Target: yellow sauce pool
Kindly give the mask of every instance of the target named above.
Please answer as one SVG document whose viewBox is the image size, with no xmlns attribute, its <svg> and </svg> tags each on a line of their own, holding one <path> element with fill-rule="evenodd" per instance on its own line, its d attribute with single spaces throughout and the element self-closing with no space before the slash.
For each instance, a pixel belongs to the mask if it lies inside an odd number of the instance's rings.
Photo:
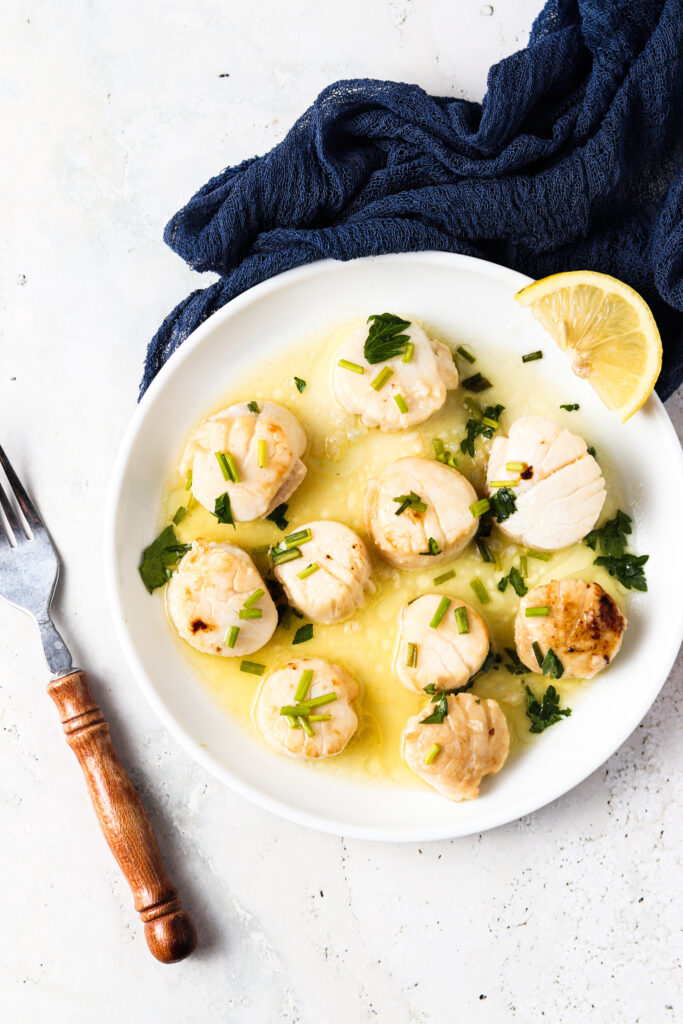
<svg viewBox="0 0 683 1024">
<path fill-rule="evenodd" d="M 373 580 L 376 590 L 350 621 L 330 626 L 315 624 L 313 640 L 293 647 L 290 641 L 302 620 L 293 617 L 291 628 L 278 627 L 269 643 L 249 658 L 273 669 L 292 657 L 321 656 L 345 665 L 361 682 L 359 728 L 342 755 L 311 765 L 312 770 L 333 771 L 350 777 L 421 785 L 400 757 L 400 737 L 407 718 L 420 710 L 426 700 L 405 689 L 393 674 L 399 612 L 403 604 L 428 591 L 462 598 L 476 608 L 488 622 L 496 650 L 504 655 L 504 646 L 513 647 L 513 625 L 519 599 L 510 585 L 500 594 L 496 585 L 525 552 L 494 529 L 489 545 L 500 565 L 485 564 L 473 543 L 457 558 L 414 573 L 398 571 L 373 554 Z M 259 362 L 258 369 L 230 387 L 209 415 L 236 402 L 271 399 L 293 411 L 308 432 L 307 477 L 289 501 L 287 534 L 311 519 L 335 519 L 354 528 L 374 551 L 361 522 L 366 482 L 392 461 L 407 454 L 433 457 L 432 438 L 438 437 L 460 458 L 459 468 L 481 495 L 489 442 L 479 437 L 474 461 L 459 450 L 467 419 L 462 388 L 450 393 L 442 410 L 417 428 L 395 434 L 367 429 L 335 406 L 330 382 L 335 350 L 356 322 Z M 475 396 L 480 405 L 503 403 L 501 432 L 522 415 L 550 415 L 591 443 L 590 430 L 581 413 L 560 411 L 559 404 L 573 401 L 570 371 L 562 392 L 545 378 L 542 360 L 523 365 L 520 358 L 493 348 L 487 351 L 473 350 L 477 360 L 473 367 L 458 356 L 461 378 L 478 371 L 489 377 L 495 387 Z M 201 654 L 176 637 L 177 643 L 203 685 L 207 687 L 222 710 L 262 742 L 252 714 L 261 679 L 240 671 L 240 660 Z M 516 756 L 531 739 L 523 690 L 524 678 L 538 694 L 548 685 L 540 676 L 514 676 L 506 671 L 503 665 L 482 675 L 473 687 L 476 695 L 498 699 L 507 717 L 512 735 L 511 756 Z M 184 543 L 196 538 L 237 544 L 248 550 L 280 540 L 284 535 L 273 523 L 263 520 L 230 526 L 220 524 L 196 502 L 175 531 Z M 594 580 L 621 603 L 613 581 L 605 571 L 592 564 L 595 554 L 582 543 L 555 553 L 549 562 L 528 559 L 527 587 L 570 576 Z M 189 497 L 176 467 L 168 480 L 161 522 L 165 526 Z M 597 452 L 607 486 L 607 499 L 601 519 L 613 515 L 619 501 L 606 453 Z M 563 706 L 571 705 L 580 688 L 592 684 L 563 678 L 556 683 Z M 480 604 L 469 584 L 476 575 L 490 594 L 490 603 Z M 466 338 L 446 338 L 423 322 L 428 333 L 453 347 L 468 343 Z M 433 578 L 453 569 L 456 577 L 436 587 Z M 300 395 L 293 381 L 295 375 L 308 382 Z M 266 573 L 267 556 L 255 556 L 256 565 Z"/>
</svg>

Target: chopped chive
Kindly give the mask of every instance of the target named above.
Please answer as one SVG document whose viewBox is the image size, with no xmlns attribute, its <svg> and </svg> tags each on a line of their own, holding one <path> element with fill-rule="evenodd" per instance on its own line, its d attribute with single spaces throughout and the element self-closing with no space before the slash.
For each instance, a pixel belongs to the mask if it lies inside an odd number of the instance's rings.
<svg viewBox="0 0 683 1024">
<path fill-rule="evenodd" d="M 192 488 L 193 473 L 191 469 L 190 469 L 187 474 L 185 485 L 185 490 L 188 491 Z"/>
<path fill-rule="evenodd" d="M 575 411 L 580 409 L 580 406 L 577 402 L 572 404 L 562 404 L 558 407 L 567 411 Z"/>
<path fill-rule="evenodd" d="M 528 468 L 528 464 L 524 462 L 508 462 L 505 469 L 509 472 L 517 472 L 521 473 Z"/>
<path fill-rule="evenodd" d="M 301 726 L 306 733 L 310 737 L 314 737 L 314 732 L 313 728 L 310 724 L 306 716 L 300 716 L 299 718 Z"/>
<path fill-rule="evenodd" d="M 441 749 L 440 745 L 438 743 L 434 743 L 430 748 L 427 754 L 424 759 L 424 765 L 430 766 L 434 761 L 438 755 Z"/>
<path fill-rule="evenodd" d="M 539 667 L 541 667 L 544 659 L 539 643 L 535 641 L 532 644 L 532 648 L 537 661 Z"/>
<path fill-rule="evenodd" d="M 520 481 L 505 480 L 500 481 L 492 481 L 488 484 L 490 488 L 517 487 Z"/>
<path fill-rule="evenodd" d="M 234 648 L 240 631 L 240 627 L 236 626 L 231 626 L 228 631 L 226 635 L 224 643 L 228 648 L 232 649 Z"/>
<path fill-rule="evenodd" d="M 328 721 L 332 718 L 331 714 L 327 713 L 328 714 L 323 714 L 311 715 L 308 717 L 309 722 L 317 722 Z"/>
<path fill-rule="evenodd" d="M 374 390 L 379 391 L 387 382 L 393 374 L 394 371 L 386 365 L 370 383 L 370 385 Z"/>
<path fill-rule="evenodd" d="M 549 606 L 536 606 L 534 607 L 527 607 L 525 610 L 525 617 L 547 617 L 549 614 Z"/>
<path fill-rule="evenodd" d="M 174 515 L 172 521 L 174 525 L 179 525 L 184 518 L 188 511 L 187 507 L 183 506 L 179 506 Z"/>
<path fill-rule="evenodd" d="M 302 728 L 297 718 L 291 715 L 286 715 L 288 720 L 291 728 Z"/>
<path fill-rule="evenodd" d="M 270 548 L 270 544 L 263 544 L 255 547 L 251 549 L 251 553 L 252 557 L 266 554 Z"/>
<path fill-rule="evenodd" d="M 247 406 L 249 411 L 255 414 L 259 414 L 260 410 L 258 405 L 256 401 L 250 401 Z"/>
<path fill-rule="evenodd" d="M 436 629 L 439 625 L 451 604 L 451 599 L 446 597 L 442 597 L 438 606 L 429 624 L 431 628 Z"/>
<path fill-rule="evenodd" d="M 306 642 L 313 638 L 313 623 L 307 623 L 298 628 L 291 643 L 295 645 Z"/>
<path fill-rule="evenodd" d="M 401 414 L 406 414 L 408 411 L 408 406 L 402 394 L 397 392 L 393 397 L 396 404 Z"/>
<path fill-rule="evenodd" d="M 406 346 L 405 351 L 402 357 L 401 361 L 405 363 L 410 363 L 412 360 L 414 352 L 414 344 L 410 341 Z"/>
<path fill-rule="evenodd" d="M 480 406 L 475 400 L 468 396 L 467 396 L 464 401 L 465 406 L 473 419 L 480 423 L 483 422 L 484 415 Z"/>
<path fill-rule="evenodd" d="M 437 541 L 432 537 L 428 537 L 428 550 L 420 553 L 421 555 L 430 556 L 437 556 L 440 552 Z"/>
<path fill-rule="evenodd" d="M 240 665 L 240 671 L 250 674 L 261 676 L 265 671 L 265 665 L 247 660 L 243 660 Z"/>
<path fill-rule="evenodd" d="M 482 498 L 470 506 L 470 511 L 473 517 L 477 518 L 488 512 L 490 508 L 490 503 L 488 499 Z"/>
<path fill-rule="evenodd" d="M 232 481 L 232 478 L 225 454 L 222 452 L 213 452 L 217 460 L 223 476 L 226 481 Z"/>
<path fill-rule="evenodd" d="M 443 441 L 439 438 L 433 438 L 432 442 L 435 453 L 437 457 L 444 455 L 445 451 L 445 447 Z"/>
<path fill-rule="evenodd" d="M 286 717 L 292 716 L 298 719 L 307 718 L 310 713 L 304 705 L 298 704 L 294 705 L 285 705 L 280 708 L 280 715 Z"/>
<path fill-rule="evenodd" d="M 316 563 L 312 563 L 296 575 L 298 579 L 303 580 L 307 578 L 319 570 L 320 566 Z"/>
<path fill-rule="evenodd" d="M 528 567 L 527 556 L 520 556 L 520 573 L 525 579 L 528 575 Z"/>
<path fill-rule="evenodd" d="M 308 693 L 313 676 L 313 670 L 309 669 L 303 670 L 303 672 L 294 696 L 295 702 L 299 702 L 304 701 Z"/>
<path fill-rule="evenodd" d="M 225 452 L 225 459 L 228 466 L 232 481 L 238 483 L 242 480 L 238 470 L 233 455 L 229 452 Z"/>
<path fill-rule="evenodd" d="M 417 663 L 417 645 L 413 643 L 408 643 L 405 664 L 408 667 L 415 667 Z"/>
<path fill-rule="evenodd" d="M 439 585 L 455 577 L 456 574 L 454 570 L 450 570 L 434 578 L 432 582 L 436 585 Z"/>
<path fill-rule="evenodd" d="M 527 550 L 527 556 L 531 558 L 544 561 L 548 561 L 552 559 L 552 554 L 547 552 L 543 552 L 535 550 Z"/>
<path fill-rule="evenodd" d="M 490 598 L 486 589 L 481 581 L 477 576 L 469 583 L 472 589 L 480 602 L 480 603 L 485 604 L 490 602 Z"/>
<path fill-rule="evenodd" d="M 490 417 L 483 416 L 481 422 L 492 429 L 497 430 L 500 425 L 499 421 Z"/>
<path fill-rule="evenodd" d="M 306 528 L 292 533 L 292 534 L 286 536 L 284 542 L 286 547 L 289 548 L 296 547 L 311 540 L 312 538 L 312 533 L 310 529 Z"/>
<path fill-rule="evenodd" d="M 466 607 L 460 606 L 455 609 L 455 619 L 458 632 L 461 635 L 469 633 L 469 625 L 467 611 Z"/>
<path fill-rule="evenodd" d="M 402 514 L 409 507 L 415 511 L 423 514 L 427 509 L 427 504 L 421 500 L 420 496 L 413 491 L 406 495 L 400 495 L 393 498 L 392 500 L 399 503 L 399 507 L 395 513 L 397 516 Z"/>
<path fill-rule="evenodd" d="M 294 375 L 294 382 L 297 389 L 299 393 L 302 393 L 306 387 L 307 382 L 304 380 Z"/>
<path fill-rule="evenodd" d="M 257 441 L 257 464 L 259 468 L 266 468 L 268 461 L 268 451 L 267 442 L 264 438 Z"/>
<path fill-rule="evenodd" d="M 490 563 L 494 563 L 494 558 L 485 540 L 478 538 L 475 541 L 477 548 L 484 562 Z"/>
<path fill-rule="evenodd" d="M 482 374 L 478 373 L 462 381 L 462 387 L 476 393 L 486 390 L 492 387 L 492 383 L 485 377 Z"/>
<path fill-rule="evenodd" d="M 262 610 L 258 608 L 243 608 L 239 610 L 238 617 L 242 620 L 262 619 Z"/>
<path fill-rule="evenodd" d="M 297 559 L 303 557 L 303 553 L 298 548 L 294 547 L 289 549 L 284 549 L 271 548 L 271 559 L 274 566 L 286 563 Z"/>
<path fill-rule="evenodd" d="M 364 367 L 360 366 L 360 365 L 345 359 L 340 359 L 337 365 L 340 367 L 352 372 L 359 374 L 364 374 Z"/>
<path fill-rule="evenodd" d="M 253 608 L 264 595 L 265 591 L 261 588 L 259 588 L 255 591 L 244 601 L 243 606 L 245 609 L 249 609 Z"/>
<path fill-rule="evenodd" d="M 522 362 L 526 363 L 537 360 L 543 358 L 543 353 L 541 350 L 537 350 L 522 356 Z"/>
<path fill-rule="evenodd" d="M 322 706 L 337 701 L 338 695 L 335 691 L 331 691 L 305 701 L 301 702 L 300 707 L 310 712 L 310 709 Z"/>
<path fill-rule="evenodd" d="M 472 365 L 477 359 L 466 349 L 462 346 L 457 346 L 456 352 L 461 356 L 468 362 Z"/>
</svg>

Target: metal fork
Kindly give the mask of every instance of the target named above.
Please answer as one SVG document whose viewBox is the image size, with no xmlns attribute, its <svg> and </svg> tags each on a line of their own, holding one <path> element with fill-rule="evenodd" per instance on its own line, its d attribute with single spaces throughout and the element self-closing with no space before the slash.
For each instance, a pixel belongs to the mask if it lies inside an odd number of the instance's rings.
<svg viewBox="0 0 683 1024">
<path fill-rule="evenodd" d="M 66 738 L 81 767 L 101 829 L 133 893 L 135 907 L 144 923 L 146 940 L 153 955 L 164 963 L 178 962 L 188 956 L 196 946 L 195 929 L 166 873 L 153 828 L 139 795 L 114 750 L 108 724 L 91 693 L 86 673 L 73 667 L 71 655 L 66 644 L 52 622 L 50 609 L 59 574 L 59 558 L 43 522 L 0 445 L 0 462 L 23 521 L 0 483 L 0 597 L 31 615 L 38 624 L 46 659 L 53 677 L 47 688 L 58 709 Z"/>
</svg>

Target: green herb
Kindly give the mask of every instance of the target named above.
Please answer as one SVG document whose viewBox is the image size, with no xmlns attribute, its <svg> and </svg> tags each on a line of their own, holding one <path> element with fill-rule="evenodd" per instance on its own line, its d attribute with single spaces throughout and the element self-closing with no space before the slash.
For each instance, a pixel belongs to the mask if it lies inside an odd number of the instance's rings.
<svg viewBox="0 0 683 1024">
<path fill-rule="evenodd" d="M 447 691 L 440 691 L 432 701 L 435 705 L 434 710 L 426 717 L 421 720 L 420 724 L 441 724 L 448 713 Z"/>
<path fill-rule="evenodd" d="M 374 390 L 379 391 L 388 381 L 394 372 L 391 368 L 387 366 L 382 369 L 370 383 L 370 385 Z"/>
<path fill-rule="evenodd" d="M 544 658 L 542 651 L 538 642 L 534 641 L 532 644 L 532 649 L 536 658 L 539 668 L 542 666 Z"/>
<path fill-rule="evenodd" d="M 307 578 L 319 570 L 320 566 L 316 563 L 310 563 L 307 567 L 297 574 L 297 578 L 303 580 Z"/>
<path fill-rule="evenodd" d="M 394 514 L 399 517 L 408 507 L 416 512 L 423 513 L 427 510 L 427 505 L 412 489 L 408 495 L 400 495 L 391 499 L 395 502 L 399 503 L 399 507 Z"/>
<path fill-rule="evenodd" d="M 308 542 L 312 539 L 312 531 L 308 528 L 307 528 L 293 532 L 285 537 L 284 543 L 286 548 L 296 547 Z"/>
<path fill-rule="evenodd" d="M 232 525 L 235 530 L 236 528 L 235 521 L 232 513 L 230 499 L 228 494 L 224 493 L 215 500 L 214 514 L 219 523 Z"/>
<path fill-rule="evenodd" d="M 224 479 L 237 483 L 241 482 L 241 478 L 236 465 L 233 455 L 229 452 L 214 452 L 215 456 L 219 464 Z"/>
<path fill-rule="evenodd" d="M 497 585 L 497 589 L 502 593 L 504 593 L 509 583 L 509 579 L 507 575 L 502 577 L 499 581 Z"/>
<path fill-rule="evenodd" d="M 408 411 L 408 406 L 405 399 L 401 393 L 396 393 L 393 397 L 396 404 L 401 414 L 406 414 Z"/>
<path fill-rule="evenodd" d="M 464 402 L 473 417 L 468 419 L 466 424 L 467 436 L 460 444 L 461 451 L 473 458 L 475 454 L 475 442 L 478 437 L 482 436 L 487 439 L 491 439 L 495 428 L 483 421 L 485 420 L 498 423 L 505 408 L 504 405 L 488 406 L 482 411 L 474 400 L 467 397 Z"/>
<path fill-rule="evenodd" d="M 642 567 L 648 560 L 649 555 L 639 556 L 627 553 L 617 557 L 611 556 L 600 556 L 594 560 L 594 564 L 605 567 L 610 575 L 614 577 L 627 589 L 632 589 L 645 592 L 647 588 L 646 576 Z"/>
<path fill-rule="evenodd" d="M 247 406 L 249 411 L 255 414 L 259 414 L 260 410 L 258 405 L 256 401 L 250 401 Z"/>
<path fill-rule="evenodd" d="M 485 540 L 477 538 L 475 542 L 483 561 L 489 563 L 494 563 L 494 558 Z"/>
<path fill-rule="evenodd" d="M 466 349 L 462 346 L 457 346 L 456 352 L 461 356 L 468 362 L 472 365 L 477 359 Z"/>
<path fill-rule="evenodd" d="M 512 491 L 507 486 L 492 494 L 489 500 L 492 513 L 498 523 L 503 522 L 516 512 L 516 506 L 515 497 Z"/>
<path fill-rule="evenodd" d="M 344 359 L 340 359 L 337 365 L 342 368 L 360 375 L 364 374 L 364 367 L 354 362 Z"/>
<path fill-rule="evenodd" d="M 295 693 L 295 702 L 299 702 L 304 701 L 308 693 L 313 676 L 313 670 L 309 669 L 303 670 L 303 672 Z"/>
<path fill-rule="evenodd" d="M 299 393 L 302 393 L 306 387 L 307 383 L 306 381 L 296 376 L 293 378 L 296 387 Z"/>
<path fill-rule="evenodd" d="M 261 619 L 263 614 L 261 608 L 246 608 L 246 607 L 239 610 L 238 616 L 240 620 L 244 620 Z"/>
<path fill-rule="evenodd" d="M 240 665 L 240 671 L 249 674 L 260 676 L 264 674 L 265 670 L 265 666 L 259 663 L 243 660 Z"/>
<path fill-rule="evenodd" d="M 441 553 L 438 547 L 437 541 L 433 538 L 431 536 L 428 540 L 428 550 L 420 553 L 421 555 L 428 556 L 435 556 Z"/>
<path fill-rule="evenodd" d="M 187 474 L 185 485 L 185 490 L 187 491 L 191 490 L 193 477 L 193 473 L 190 469 Z"/>
<path fill-rule="evenodd" d="M 580 406 L 577 402 L 572 404 L 561 404 L 559 408 L 569 411 L 575 411 L 580 409 Z"/>
<path fill-rule="evenodd" d="M 527 556 L 523 555 L 520 558 L 520 574 L 524 580 L 528 577 L 528 567 Z"/>
<path fill-rule="evenodd" d="M 314 731 L 308 720 L 308 718 L 304 716 L 299 718 L 301 726 L 308 736 L 311 737 L 314 735 Z"/>
<path fill-rule="evenodd" d="M 151 593 L 170 579 L 172 572 L 181 556 L 191 549 L 191 545 L 179 543 L 172 525 L 168 525 L 148 547 L 144 549 L 139 567 L 139 573 L 146 588 Z"/>
<path fill-rule="evenodd" d="M 509 581 L 517 595 L 521 597 L 525 595 L 528 591 L 521 573 L 513 566 L 508 575 L 500 580 L 497 586 L 500 592 L 504 592 Z"/>
<path fill-rule="evenodd" d="M 310 710 L 302 704 L 295 704 L 293 705 L 285 705 L 280 708 L 280 715 L 286 717 L 295 717 L 299 719 L 307 718 L 310 714 Z"/>
<path fill-rule="evenodd" d="M 525 617 L 547 617 L 549 614 L 549 606 L 533 606 L 525 608 Z"/>
<path fill-rule="evenodd" d="M 369 364 L 374 365 L 404 354 L 410 339 L 408 335 L 401 333 L 410 326 L 410 321 L 406 321 L 391 313 L 370 315 L 367 322 L 371 325 L 364 346 L 364 356 Z"/>
<path fill-rule="evenodd" d="M 515 649 L 506 647 L 505 650 L 510 661 L 504 666 L 509 673 L 513 675 L 525 675 L 529 671 L 525 664 L 520 659 Z"/>
<path fill-rule="evenodd" d="M 437 743 L 433 743 L 426 755 L 424 759 L 424 764 L 429 767 L 434 761 L 438 755 L 441 749 L 440 745 Z"/>
<path fill-rule="evenodd" d="M 402 362 L 406 363 L 410 363 L 412 360 L 414 352 L 414 344 L 410 342 L 406 346 L 405 351 L 402 357 Z"/>
<path fill-rule="evenodd" d="M 273 523 L 281 530 L 285 530 L 289 524 L 289 522 L 286 517 L 286 514 L 288 507 L 287 503 L 281 503 L 269 514 L 265 518 Z"/>
<path fill-rule="evenodd" d="M 257 464 L 259 468 L 264 468 L 267 466 L 268 458 L 268 453 L 267 442 L 264 438 L 257 440 Z"/>
<path fill-rule="evenodd" d="M 307 623 L 297 629 L 293 638 L 292 643 L 296 645 L 306 642 L 313 638 L 313 623 Z"/>
<path fill-rule="evenodd" d="M 442 597 L 438 606 L 429 624 L 432 629 L 437 629 L 451 604 L 451 599 L 446 597 Z"/>
<path fill-rule="evenodd" d="M 476 518 L 481 516 L 489 512 L 491 506 L 489 500 L 485 498 L 480 499 L 469 507 L 472 516 Z"/>
<path fill-rule="evenodd" d="M 251 594 L 244 602 L 243 607 L 247 609 L 253 608 L 264 595 L 265 591 L 261 588 L 259 588 Z"/>
<path fill-rule="evenodd" d="M 332 715 L 328 713 L 326 714 L 322 714 L 310 715 L 308 719 L 309 722 L 318 722 L 327 721 L 331 720 Z"/>
<path fill-rule="evenodd" d="M 587 453 L 593 457 L 595 459 L 597 459 L 597 455 L 596 450 L 593 446 L 588 446 L 587 451 Z"/>
<path fill-rule="evenodd" d="M 409 643 L 407 646 L 407 650 L 405 664 L 408 667 L 415 667 L 417 663 L 417 645 L 413 643 Z"/>
<path fill-rule="evenodd" d="M 526 556 L 534 559 L 548 562 L 552 558 L 552 554 L 547 552 L 543 552 L 535 550 L 528 550 Z"/>
<path fill-rule="evenodd" d="M 179 506 L 174 515 L 172 521 L 174 525 L 179 525 L 186 515 L 187 514 L 188 508 L 184 506 Z"/>
<path fill-rule="evenodd" d="M 481 581 L 477 576 L 469 583 L 471 587 L 481 604 L 486 604 L 490 602 L 490 598 L 486 589 Z"/>
<path fill-rule="evenodd" d="M 537 360 L 543 358 L 543 353 L 540 349 L 522 356 L 522 362 L 525 363 Z"/>
<path fill-rule="evenodd" d="M 439 438 L 433 438 L 432 441 L 436 460 L 453 468 L 455 468 L 459 463 L 458 459 L 451 452 L 446 449 L 443 441 Z"/>
<path fill-rule="evenodd" d="M 288 721 L 291 728 L 301 728 L 301 725 L 297 718 L 291 715 L 287 715 Z"/>
<path fill-rule="evenodd" d="M 625 553 L 628 542 L 627 538 L 632 532 L 632 521 L 630 516 L 618 509 L 614 518 L 605 522 L 602 527 L 590 531 L 584 538 L 584 543 L 594 551 L 599 548 L 602 555 L 617 557 Z"/>
<path fill-rule="evenodd" d="M 557 679 L 561 678 L 564 672 L 564 665 L 550 647 L 545 656 L 541 665 L 541 669 L 543 676 L 547 675 L 552 679 Z"/>
<path fill-rule="evenodd" d="M 440 585 L 455 577 L 456 574 L 454 570 L 450 570 L 434 578 L 433 581 L 435 585 Z"/>
<path fill-rule="evenodd" d="M 270 549 L 270 555 L 273 566 L 284 564 L 302 557 L 304 557 L 300 549 L 296 547 L 290 548 L 284 548 L 274 547 Z"/>
<path fill-rule="evenodd" d="M 337 701 L 338 695 L 335 691 L 331 691 L 301 702 L 300 707 L 309 711 L 314 708 L 326 705 L 333 702 Z"/>
<path fill-rule="evenodd" d="M 225 638 L 225 644 L 228 648 L 232 649 L 234 648 L 240 631 L 240 627 L 236 626 L 231 626 L 228 631 Z"/>
<path fill-rule="evenodd" d="M 462 383 L 462 387 L 475 393 L 479 393 L 492 387 L 492 383 L 480 373 L 478 373 L 460 382 Z"/>
<path fill-rule="evenodd" d="M 527 463 L 523 462 L 508 462 L 505 469 L 509 472 L 522 472 L 528 468 Z"/>
<path fill-rule="evenodd" d="M 497 481 L 489 481 L 489 488 L 500 489 L 508 487 L 512 488 L 518 486 L 519 481 L 503 480 Z"/>
<path fill-rule="evenodd" d="M 466 606 L 460 606 L 455 609 L 455 619 L 458 632 L 461 636 L 469 633 L 469 624 Z"/>
<path fill-rule="evenodd" d="M 525 688 L 527 703 L 526 713 L 531 722 L 530 733 L 540 733 L 550 726 L 560 721 L 562 717 L 568 717 L 572 713 L 570 708 L 561 709 L 559 705 L 560 697 L 553 685 L 548 686 L 540 702 L 536 698 L 527 684 Z"/>
</svg>

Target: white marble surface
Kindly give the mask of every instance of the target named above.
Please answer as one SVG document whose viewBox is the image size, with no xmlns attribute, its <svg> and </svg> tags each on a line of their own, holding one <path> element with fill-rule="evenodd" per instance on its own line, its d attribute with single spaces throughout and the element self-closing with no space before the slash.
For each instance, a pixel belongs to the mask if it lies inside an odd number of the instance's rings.
<svg viewBox="0 0 683 1024">
<path fill-rule="evenodd" d="M 172 0 L 163 4 L 108 0 L 15 0 L 0 12 L 0 120 L 4 153 L 0 171 L 0 436 L 36 495 L 67 564 L 56 613 L 80 664 L 88 667 L 124 758 L 150 809 L 172 874 L 200 928 L 200 950 L 181 966 L 163 967 L 149 957 L 129 895 L 96 828 L 77 770 L 44 690 L 46 671 L 33 625 L 7 606 L 0 606 L 0 872 L 3 881 L 0 938 L 0 1019 L 14 1024 L 139 1021 L 338 1024 L 481 1021 L 670 1022 L 683 1016 L 676 973 L 678 922 L 672 894 L 680 880 L 681 662 L 643 723 L 604 767 L 568 796 L 529 818 L 482 836 L 424 846 L 377 845 L 320 836 L 274 818 L 235 797 L 196 766 L 159 725 L 142 699 L 114 641 L 100 578 L 102 509 L 112 460 L 135 401 L 145 343 L 163 316 L 197 281 L 160 240 L 165 220 L 205 179 L 223 166 L 272 146 L 324 85 L 340 77 L 364 75 L 415 80 L 436 93 L 482 97 L 488 65 L 523 45 L 541 0 L 457 0 L 262 1 Z M 668 407 L 682 423 L 680 395 Z"/>
</svg>

